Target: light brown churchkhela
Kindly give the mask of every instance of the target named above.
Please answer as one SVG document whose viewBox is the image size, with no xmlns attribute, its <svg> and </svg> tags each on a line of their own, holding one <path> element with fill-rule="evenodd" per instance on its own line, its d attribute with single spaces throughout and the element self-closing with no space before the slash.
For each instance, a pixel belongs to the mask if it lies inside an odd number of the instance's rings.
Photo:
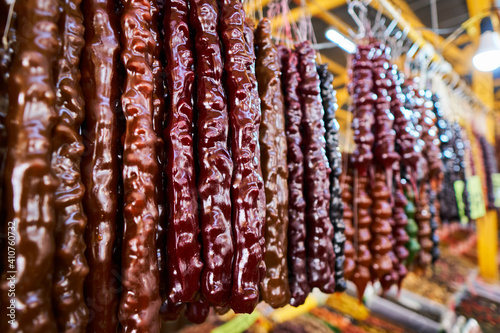
<svg viewBox="0 0 500 333">
<path fill-rule="evenodd" d="M 126 71 L 125 87 L 121 98 L 123 111 L 126 119 L 126 131 L 124 135 L 123 166 L 124 206 L 124 225 L 122 259 L 122 288 L 119 309 L 119 318 L 122 332 L 158 332 L 160 328 L 159 312 L 161 303 L 159 292 L 159 276 L 156 247 L 156 233 L 158 221 L 158 212 L 156 192 L 156 178 L 160 171 L 156 153 L 157 139 L 153 123 L 153 103 L 154 79 L 151 53 L 155 46 L 155 41 L 151 33 L 151 5 L 149 0 L 125 0 L 121 20 L 123 48 L 121 58 Z"/>
<path fill-rule="evenodd" d="M 56 95 L 53 73 L 53 69 L 59 48 L 57 37 L 58 30 L 59 4 L 57 0 L 25 0 L 16 2 L 15 9 L 16 13 L 17 45 L 11 68 L 9 82 L 9 111 L 7 117 L 8 139 L 8 148 L 4 177 L 4 195 L 6 222 L 5 232 L 12 232 L 16 241 L 6 243 L 15 251 L 15 258 L 8 260 L 8 247 L 3 248 L 4 271 L 1 278 L 1 291 L 0 332 L 46 333 L 58 332 L 53 312 L 53 305 L 51 297 L 55 247 L 54 238 L 55 219 L 54 200 L 54 192 L 58 183 L 51 170 L 51 156 L 53 147 L 51 138 L 57 115 L 55 107 Z M 15 323 L 11 326 L 7 319 L 7 305 L 11 300 L 15 300 Z M 9 278 L 15 278 L 15 298 L 9 297 Z"/>
<path fill-rule="evenodd" d="M 260 130 L 261 162 L 266 198 L 265 248 L 264 257 L 266 272 L 261 281 L 260 288 L 262 300 L 276 308 L 286 305 L 290 299 L 290 290 L 288 280 L 287 247 L 288 213 L 288 187 L 287 183 L 288 175 L 283 93 L 281 87 L 281 81 L 280 60 L 278 50 L 271 40 L 271 25 L 269 19 L 263 19 L 258 25 L 255 32 L 256 60 L 256 75 L 258 82 L 262 116 Z"/>
<path fill-rule="evenodd" d="M 84 298 L 83 290 L 85 277 L 88 273 L 88 267 L 85 255 L 84 233 L 87 222 L 83 209 L 82 201 L 85 189 L 81 180 L 80 169 L 81 158 L 84 152 L 84 147 L 79 131 L 85 115 L 83 95 L 80 84 L 80 73 L 79 68 L 81 52 L 84 46 L 84 36 L 83 17 L 80 7 L 80 0 L 60 0 L 61 11 L 60 24 L 60 36 L 61 46 L 55 72 L 57 92 L 56 102 L 57 122 L 52 135 L 53 148 L 52 159 L 52 169 L 59 181 L 59 185 L 55 191 L 55 207 L 56 215 L 55 242 L 56 246 L 53 285 L 53 295 L 55 316 L 60 332 L 84 331 L 87 325 L 89 313 Z"/>
</svg>

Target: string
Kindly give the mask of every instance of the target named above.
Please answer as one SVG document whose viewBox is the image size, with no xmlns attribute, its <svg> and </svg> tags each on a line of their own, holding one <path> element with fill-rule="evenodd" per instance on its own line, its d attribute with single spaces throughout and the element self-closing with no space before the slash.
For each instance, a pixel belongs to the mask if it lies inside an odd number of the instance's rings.
<svg viewBox="0 0 500 333">
<path fill-rule="evenodd" d="M 2 41 L 3 47 L 5 51 L 8 51 L 9 47 L 8 35 L 11 27 L 12 19 L 14 11 L 14 7 L 16 2 L 16 0 L 10 0 L 10 5 L 5 27 L 3 36 L 2 37 Z"/>
</svg>

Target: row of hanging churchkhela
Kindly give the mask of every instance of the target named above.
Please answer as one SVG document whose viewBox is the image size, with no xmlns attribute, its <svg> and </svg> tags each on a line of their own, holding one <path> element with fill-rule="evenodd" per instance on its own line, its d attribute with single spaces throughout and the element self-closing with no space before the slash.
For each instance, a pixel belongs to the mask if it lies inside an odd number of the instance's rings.
<svg viewBox="0 0 500 333">
<path fill-rule="evenodd" d="M 341 167 L 332 77 L 322 66 L 317 73 L 315 52 L 307 41 L 292 50 L 272 44 L 270 22 L 264 18 L 255 29 L 238 0 L 147 1 L 77 0 L 28 0 L 15 3 L 12 28 L 7 26 L 10 44 L 1 54 L 1 102 L 2 228 L 13 235 L 3 242 L 1 301 L 2 318 L 13 315 L 12 321 L 1 320 L 1 332 L 113 332 L 117 330 L 159 332 L 161 319 L 171 320 L 183 313 L 191 322 L 203 322 L 212 306 L 220 313 L 228 311 L 251 313 L 260 300 L 274 307 L 302 304 L 313 287 L 329 293 L 344 290 L 343 267 L 343 221 L 339 179 Z M 12 298 L 7 280 L 11 275 L 17 281 L 13 310 L 7 307 Z M 9 13 L 6 3 L 1 1 L 1 13 Z"/>
<path fill-rule="evenodd" d="M 83 0 L 66 0 L 16 1 L 14 23 L 9 32 L 10 50 L 2 50 L 1 103 L 2 166 L 2 227 L 14 234 L 3 243 L 3 281 L 16 270 L 15 323 L 2 321 L 2 331 L 48 332 L 67 331 L 115 332 L 119 325 L 125 331 L 159 331 L 160 319 L 173 320 L 182 313 L 193 322 L 203 322 L 212 306 L 219 314 L 231 309 L 249 314 L 261 300 L 275 307 L 302 304 L 314 286 L 327 293 L 346 290 L 344 275 L 358 286 L 360 298 L 368 281 L 380 280 L 385 288 L 402 280 L 410 263 L 423 269 L 437 254 L 437 240 L 433 233 L 439 216 L 435 199 L 442 175 L 432 112 L 412 83 L 407 84 L 406 101 L 414 104 L 404 108 L 398 72 L 390 69 L 384 45 L 360 46 L 353 63 L 354 133 L 356 148 L 343 169 L 339 146 L 339 126 L 335 119 L 336 105 L 331 76 L 324 65 L 316 68 L 315 53 L 309 42 L 298 43 L 293 50 L 272 42 L 270 23 L 264 18 L 255 29 L 237 0 L 139 1 Z M 9 284 L 2 284 L 1 304 L 9 304 Z M 418 132 L 427 149 L 420 148 L 413 132 Z M 421 163 L 428 170 L 420 178 L 416 171 Z M 11 313 L 3 306 L 1 316 Z"/>
<path fill-rule="evenodd" d="M 487 207 L 494 208 L 494 198 L 492 176 L 498 169 L 493 146 L 482 136 L 476 133 L 468 133 L 455 121 L 446 121 L 437 96 L 425 90 L 419 90 L 419 78 L 406 78 L 390 61 L 390 48 L 372 39 L 364 39 L 359 44 L 350 69 L 349 91 L 353 99 L 352 111 L 353 115 L 352 128 L 355 143 L 353 153 L 344 159 L 345 165 L 341 181 L 345 228 L 345 279 L 350 280 L 357 286 L 358 296 L 362 297 L 368 282 L 380 281 L 383 290 L 387 290 L 396 283 L 399 288 L 409 269 L 421 272 L 439 258 L 439 238 L 436 232 L 442 218 L 444 223 L 459 222 L 463 217 L 470 218 L 469 201 L 467 187 L 463 189 L 462 197 L 458 201 L 454 188 L 455 181 L 466 181 L 471 175 L 480 175 Z"/>
</svg>

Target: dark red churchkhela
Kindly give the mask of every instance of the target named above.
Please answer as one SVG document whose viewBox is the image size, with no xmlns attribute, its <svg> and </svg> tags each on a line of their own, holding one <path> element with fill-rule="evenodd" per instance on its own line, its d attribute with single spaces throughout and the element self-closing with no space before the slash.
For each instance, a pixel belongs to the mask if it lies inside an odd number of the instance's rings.
<svg viewBox="0 0 500 333">
<path fill-rule="evenodd" d="M 173 305 L 182 302 L 193 302 L 200 288 L 200 276 L 203 265 L 201 258 L 201 246 L 198 239 L 199 229 L 196 184 L 194 164 L 192 90 L 194 79 L 192 45 L 188 23 L 188 3 L 184 0 L 172 0 L 165 3 L 165 14 L 164 21 L 165 33 L 164 46 L 167 64 L 166 71 L 167 86 L 170 96 L 170 103 L 167 109 L 167 118 L 164 137 L 167 148 L 167 162 L 165 170 L 167 177 L 167 197 L 169 214 L 167 232 L 168 301 Z"/>
<path fill-rule="evenodd" d="M 201 277 L 201 292 L 208 302 L 216 306 L 224 306 L 228 302 L 231 292 L 232 264 L 234 251 L 231 224 L 231 202 L 230 193 L 233 164 L 228 147 L 229 116 L 227 111 L 225 91 L 221 82 L 223 69 L 223 63 L 217 27 L 219 12 L 216 0 L 191 0 L 190 22 L 195 31 L 195 43 L 197 59 L 196 63 L 198 122 L 198 150 L 199 162 L 198 189 L 201 207 L 200 221 L 201 225 L 204 266 Z M 199 307 L 189 306 L 195 309 L 203 308 L 201 303 Z"/>
<path fill-rule="evenodd" d="M 1 309 L 0 332 L 50 333 L 58 331 L 53 313 L 51 297 L 54 260 L 54 229 L 55 225 L 54 192 L 57 186 L 57 181 L 50 169 L 52 146 L 51 136 L 56 120 L 55 102 L 56 96 L 53 74 L 54 61 L 57 57 L 58 45 L 57 35 L 58 31 L 59 4 L 57 0 L 40 1 L 36 0 L 16 1 L 15 9 L 17 17 L 16 25 L 18 41 L 10 72 L 9 87 L 9 111 L 7 116 L 8 146 L 4 178 L 5 191 L 3 200 L 6 218 L 6 233 L 14 237 L 16 241 L 6 241 L 3 256 L 5 270 L 1 278 Z M 15 303 L 15 324 L 9 325 L 6 307 L 13 299 Z M 9 295 L 9 280 L 15 278 L 15 296 Z M 15 258 L 9 260 L 8 253 L 15 251 Z"/>
<path fill-rule="evenodd" d="M 86 302 L 91 314 L 87 328 L 88 332 L 109 332 L 116 331 L 118 322 L 117 309 L 119 293 L 117 277 L 120 276 L 120 269 L 113 260 L 113 249 L 115 242 L 117 224 L 118 204 L 119 159 L 118 154 L 119 135 L 117 117 L 117 103 L 119 103 L 119 85 L 117 69 L 119 60 L 120 45 L 118 39 L 119 24 L 114 1 L 91 0 L 83 2 L 83 7 L 86 43 L 83 51 L 81 69 L 82 77 L 81 84 L 85 99 L 86 115 L 82 130 L 85 147 L 85 153 L 82 159 L 82 179 L 85 186 L 84 207 L 87 216 L 86 243 L 86 256 L 89 267 L 89 272 L 85 284 L 85 292 Z M 106 82 L 101 81 L 103 77 L 107 78 Z"/>
<path fill-rule="evenodd" d="M 353 166 L 357 169 L 360 176 L 365 176 L 373 158 L 372 149 L 374 142 L 374 135 L 372 132 L 372 126 L 374 122 L 373 106 L 378 96 L 372 92 L 373 84 L 373 64 L 371 60 L 371 46 L 367 45 L 359 45 L 356 53 L 352 62 L 352 82 L 350 88 L 351 95 L 353 96 L 353 119 L 352 124 L 355 147 L 353 154 Z"/>
<path fill-rule="evenodd" d="M 259 115 L 258 122 L 260 125 L 261 106 L 261 102 L 257 85 L 257 81 L 255 69 L 255 65 L 256 59 L 255 55 L 254 34 L 255 23 L 253 19 L 246 18 L 244 28 L 245 45 L 247 53 L 252 60 L 249 66 L 247 66 L 247 73 L 252 83 L 251 96 L 251 104 L 252 112 Z M 259 221 L 259 225 L 258 230 L 260 231 L 259 240 L 264 256 L 265 250 L 265 229 L 266 207 L 266 195 L 263 182 L 261 182 L 262 187 L 259 193 L 258 205 Z M 256 160 L 258 165 L 257 169 L 260 177 L 262 180 L 262 171 L 260 163 L 260 144 L 256 147 L 255 155 L 259 157 Z M 265 262 L 263 259 L 259 265 L 261 280 L 265 276 L 266 270 Z M 260 132 L 260 126 L 259 128 L 259 134 Z"/>
<path fill-rule="evenodd" d="M 304 303 L 310 289 L 307 278 L 306 263 L 306 249 L 305 244 L 306 236 L 304 186 L 303 182 L 304 170 L 303 164 L 304 158 L 301 148 L 302 142 L 302 137 L 300 132 L 300 128 L 302 117 L 302 112 L 297 89 L 300 81 L 300 75 L 297 68 L 298 62 L 298 55 L 294 51 L 286 49 L 282 57 L 283 86 L 285 107 L 288 170 L 289 172 L 288 183 L 289 202 L 288 253 L 289 283 L 291 295 L 290 304 L 294 306 L 298 306 Z"/>
<path fill-rule="evenodd" d="M 160 18 L 159 8 L 157 0 L 150 0 L 151 6 L 151 15 L 150 30 L 155 43 L 154 47 L 151 49 L 152 59 L 152 68 L 154 80 L 153 99 L 153 126 L 156 136 L 156 153 L 159 170 L 155 180 L 155 192 L 157 197 L 158 215 L 158 221 L 156 235 L 156 248 L 158 261 L 160 296 L 164 300 L 166 291 L 166 271 L 167 267 L 166 260 L 166 247 L 165 243 L 166 227 L 166 216 L 165 179 L 165 174 L 164 170 L 166 158 L 165 153 L 165 147 L 163 137 L 163 126 L 166 114 L 165 110 L 164 93 L 165 95 L 162 62 L 162 39 L 160 32 L 162 25 Z"/>
<path fill-rule="evenodd" d="M 302 134 L 305 172 L 304 187 L 306 201 L 307 251 L 308 280 L 311 287 L 317 287 L 324 292 L 332 294 L 335 290 L 334 272 L 335 268 L 335 258 L 333 248 L 334 231 L 329 216 L 330 197 L 329 186 L 329 175 L 331 171 L 327 159 L 325 149 L 325 129 L 323 119 L 324 113 L 320 97 L 320 80 L 316 70 L 315 53 L 309 42 L 303 42 L 296 47 L 299 58 L 298 66 L 301 77 L 301 82 L 299 86 L 299 93 L 303 115 L 302 120 Z"/>
<path fill-rule="evenodd" d="M 155 194 L 156 178 L 159 172 L 156 150 L 157 141 L 153 123 L 153 99 L 154 81 L 151 52 L 155 44 L 150 28 L 151 18 L 150 0 L 125 0 L 121 19 L 123 51 L 121 56 L 126 72 L 126 78 L 124 90 L 121 100 L 126 122 L 126 131 L 124 135 L 123 166 L 124 210 L 124 225 L 122 259 L 122 288 L 119 309 L 119 319 L 123 332 L 158 332 L 160 328 L 159 312 L 161 301 L 159 294 L 159 275 L 156 248 L 156 231 L 158 220 L 157 198 Z"/>
<path fill-rule="evenodd" d="M 86 329 L 89 314 L 84 298 L 83 290 L 85 277 L 88 273 L 88 267 L 85 256 L 85 249 L 84 234 L 87 221 L 83 209 L 82 199 L 85 191 L 80 174 L 80 166 L 81 158 L 84 152 L 84 147 L 79 131 L 85 114 L 84 105 L 84 99 L 80 84 L 80 72 L 79 68 L 81 52 L 85 44 L 84 39 L 83 15 L 80 9 L 81 0 L 62 0 L 61 5 L 60 32 L 61 48 L 55 71 L 55 77 L 57 89 L 56 110 L 58 117 L 52 138 L 53 145 L 52 162 L 52 170 L 60 182 L 55 192 L 55 204 L 56 216 L 55 239 L 56 247 L 53 286 L 53 295 L 55 315 L 59 332 L 82 331 Z"/>
<path fill-rule="evenodd" d="M 269 19 L 263 19 L 258 25 L 255 31 L 255 44 L 257 52 L 256 63 L 256 74 L 261 102 L 262 118 L 260 129 L 261 163 L 265 187 L 266 201 L 265 246 L 264 256 L 266 272 L 262 279 L 260 287 L 262 300 L 276 308 L 281 307 L 289 303 L 290 293 L 288 278 L 287 253 L 288 209 L 288 188 L 287 183 L 288 175 L 283 93 L 281 87 L 281 77 L 280 62 L 278 50 L 271 40 L 271 27 Z"/>
<path fill-rule="evenodd" d="M 232 288 L 230 304 L 234 312 L 252 312 L 259 300 L 259 286 L 262 272 L 260 268 L 263 258 L 262 247 L 260 242 L 263 217 L 259 209 L 260 205 L 259 201 L 263 187 L 263 181 L 260 172 L 258 141 L 259 137 L 260 109 L 253 107 L 257 102 L 259 106 L 261 101 L 255 101 L 252 91 L 255 83 L 251 80 L 247 71 L 253 64 L 254 58 L 246 51 L 244 34 L 245 16 L 242 3 L 236 0 L 225 0 L 220 2 L 221 16 L 219 22 L 219 28 L 222 38 L 225 55 L 225 68 L 227 75 L 226 87 L 227 91 L 231 133 L 230 137 L 234 167 L 231 190 L 233 203 L 232 210 L 232 221 L 234 236 L 235 255 L 234 259 Z"/>
</svg>

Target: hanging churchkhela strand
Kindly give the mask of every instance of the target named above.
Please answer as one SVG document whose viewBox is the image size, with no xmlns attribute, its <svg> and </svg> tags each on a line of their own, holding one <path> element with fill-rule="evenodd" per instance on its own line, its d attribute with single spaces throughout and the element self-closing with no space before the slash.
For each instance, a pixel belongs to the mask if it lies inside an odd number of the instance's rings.
<svg viewBox="0 0 500 333">
<path fill-rule="evenodd" d="M 91 0 L 83 2 L 85 33 L 85 45 L 81 59 L 82 88 L 85 98 L 85 118 L 82 128 L 82 134 L 86 152 L 82 158 L 82 180 L 86 190 L 83 199 L 85 213 L 87 217 L 87 226 L 85 234 L 86 254 L 89 270 L 85 283 L 85 294 L 87 306 L 93 315 L 90 319 L 86 330 L 96 332 L 107 332 L 116 331 L 118 322 L 117 314 L 120 268 L 113 259 L 119 208 L 118 204 L 119 160 L 118 154 L 119 136 L 117 113 L 117 105 L 119 101 L 119 77 L 116 69 L 119 63 L 120 45 L 118 38 L 119 24 L 114 1 Z M 103 76 L 109 77 L 106 82 L 101 81 Z"/>
<path fill-rule="evenodd" d="M 261 103 L 256 75 L 256 65 L 255 46 L 254 39 L 255 41 L 254 32 L 255 24 L 253 19 L 246 17 L 244 27 L 245 46 L 248 54 L 252 60 L 247 68 L 247 72 L 252 83 L 251 92 L 251 104 L 250 104 L 254 114 L 261 116 Z M 258 229 L 260 231 L 259 240 L 262 250 L 263 258 L 265 254 L 265 236 L 266 202 L 266 196 L 262 174 L 262 168 L 260 162 L 261 153 L 260 152 L 260 141 L 256 148 L 256 156 L 259 156 L 256 160 L 256 168 L 262 180 L 262 188 L 259 193 L 258 207 L 259 221 L 260 223 Z M 260 262 L 259 268 L 260 270 L 260 279 L 262 280 L 266 273 L 265 259 Z M 260 136 L 260 131 L 261 117 L 258 117 L 259 125 L 259 138 Z"/>
<path fill-rule="evenodd" d="M 339 124 L 335 118 L 337 107 L 335 92 L 332 85 L 333 79 L 333 75 L 328 72 L 326 63 L 316 67 L 321 81 L 321 94 L 324 111 L 324 116 L 326 148 L 327 155 L 331 170 L 330 177 L 330 219 L 334 227 L 334 250 L 336 262 L 335 265 L 335 281 L 336 285 L 335 289 L 338 293 L 346 290 L 346 282 L 344 278 L 344 271 L 345 257 L 344 253 L 345 233 L 345 227 L 343 219 L 343 213 L 342 190 L 339 179 L 342 173 L 342 157 L 339 147 Z"/>
<path fill-rule="evenodd" d="M 421 181 L 420 188 L 420 194 L 424 196 L 418 200 L 417 206 L 416 221 L 419 226 L 418 235 L 421 248 L 417 258 L 417 265 L 420 269 L 424 269 L 432 262 L 434 243 L 432 239 L 432 215 L 434 210 L 434 219 L 436 215 L 437 208 L 434 204 L 436 190 L 441 188 L 443 173 L 443 166 L 440 155 L 439 141 L 437 137 L 437 129 L 435 125 L 436 116 L 431 110 L 433 103 L 424 96 L 421 91 L 415 91 L 416 106 L 416 110 L 419 114 L 419 125 L 421 129 L 421 138 L 426 145 L 422 152 L 423 161 L 422 162 L 425 177 Z"/>
<path fill-rule="evenodd" d="M 394 179 L 395 187 L 393 214 L 394 225 L 392 230 L 393 242 L 393 251 L 397 260 L 393 261 L 394 266 L 394 270 L 398 276 L 391 276 L 391 280 L 382 278 L 381 283 L 384 289 L 388 290 L 392 284 L 397 284 L 400 290 L 402 282 L 408 273 L 406 265 L 406 259 L 408 258 L 409 252 L 406 246 L 410 240 L 406 229 L 408 225 L 408 216 L 406 215 L 405 208 L 408 204 L 408 200 L 404 194 L 403 186 L 401 182 L 400 171 L 399 166 L 394 169 L 395 175 Z"/>
<path fill-rule="evenodd" d="M 343 209 L 343 220 L 345 227 L 345 234 L 346 240 L 344 244 L 345 263 L 344 264 L 344 277 L 347 281 L 351 278 L 356 266 L 356 252 L 354 246 L 354 238 L 355 230 L 353 226 L 353 217 L 354 217 L 352 204 L 353 202 L 353 193 L 354 181 L 351 168 L 349 161 L 351 159 L 351 155 L 345 155 L 342 157 L 346 160 L 344 163 L 343 173 L 341 177 L 341 181 Z"/>
<path fill-rule="evenodd" d="M 61 47 L 56 65 L 55 76 L 57 90 L 56 109 L 58 116 L 52 136 L 53 147 L 52 158 L 52 170 L 58 179 L 59 184 L 54 193 L 55 201 L 56 224 L 55 229 L 55 259 L 53 283 L 53 295 L 55 316 L 58 326 L 58 330 L 62 332 L 73 331 L 84 331 L 87 325 L 89 312 L 85 303 L 83 291 L 85 277 L 88 272 L 88 267 L 85 257 L 85 247 L 84 234 L 87 221 L 83 209 L 82 201 L 85 189 L 80 176 L 80 164 L 84 149 L 79 130 L 85 115 L 84 104 L 84 99 L 80 85 L 80 73 L 79 68 L 81 52 L 85 44 L 84 35 L 83 17 L 79 0 L 61 0 L 60 35 Z"/>
<path fill-rule="evenodd" d="M 371 192 L 373 201 L 372 214 L 373 222 L 371 226 L 372 235 L 371 248 L 374 259 L 371 267 L 372 275 L 372 280 L 381 280 L 386 274 L 391 274 L 393 270 L 392 257 L 392 244 L 390 240 L 392 233 L 392 209 L 391 204 L 392 199 L 393 164 L 398 161 L 399 157 L 395 150 L 395 132 L 393 128 L 394 118 L 390 110 L 391 98 L 388 91 L 393 83 L 388 76 L 389 72 L 388 51 L 383 44 L 373 43 L 374 54 L 372 59 L 373 65 L 373 72 L 374 90 L 377 95 L 377 99 L 375 103 L 375 143 L 374 147 L 375 173 L 374 185 Z"/>
<path fill-rule="evenodd" d="M 310 291 L 309 283 L 307 279 L 306 260 L 306 227 L 305 220 L 304 177 L 304 156 L 301 149 L 302 143 L 302 137 L 300 131 L 302 116 L 302 112 L 298 92 L 298 86 L 300 82 L 300 75 L 297 68 L 298 62 L 298 57 L 297 53 L 289 49 L 284 49 L 282 56 L 282 80 L 284 94 L 286 126 L 288 174 L 289 206 L 288 213 L 289 219 L 288 234 L 288 261 L 290 294 L 291 292 L 290 304 L 293 306 L 298 306 L 304 303 L 306 298 Z"/>
<path fill-rule="evenodd" d="M 161 303 L 159 292 L 159 275 L 156 248 L 156 230 L 158 222 L 158 212 L 156 190 L 156 176 L 160 173 L 156 153 L 157 140 L 153 124 L 153 101 L 154 81 L 151 50 L 156 46 L 150 29 L 151 17 L 150 2 L 129 0 L 125 2 L 121 19 L 123 47 L 121 58 L 126 70 L 125 88 L 121 99 L 123 111 L 126 119 L 126 128 L 123 153 L 124 225 L 122 259 L 122 288 L 119 309 L 119 320 L 124 332 L 140 331 L 157 332 L 160 327 L 159 311 Z"/>
<path fill-rule="evenodd" d="M 372 257 L 368 247 L 371 239 L 370 226 L 372 222 L 369 209 L 373 203 L 367 193 L 368 170 L 373 158 L 372 150 L 374 142 L 374 135 L 371 129 L 375 122 L 373 111 L 377 95 L 372 92 L 373 86 L 373 64 L 370 58 L 371 45 L 359 45 L 352 63 L 352 83 L 350 88 L 354 99 L 352 127 L 354 131 L 355 148 L 353 153 L 352 162 L 354 168 L 353 195 L 353 226 L 355 230 L 353 239 L 356 261 L 356 265 L 351 279 L 358 289 L 358 298 L 361 299 L 370 277 L 369 267 Z"/>
<path fill-rule="evenodd" d="M 259 202 L 263 189 L 263 182 L 258 161 L 259 151 L 258 147 L 260 116 L 260 101 L 254 101 L 253 87 L 254 83 L 248 73 L 248 68 L 253 65 L 254 59 L 248 52 L 244 35 L 245 17 L 243 6 L 239 1 L 231 0 L 225 0 L 220 3 L 220 14 L 219 25 L 225 57 L 226 84 L 228 103 L 231 148 L 234 166 L 231 189 L 231 196 L 233 201 L 232 212 L 232 227 L 234 231 L 234 244 L 235 248 L 230 305 L 235 312 L 252 312 L 260 299 L 259 288 L 262 272 L 263 249 L 261 243 L 261 231 L 264 223 L 262 214 L 258 207 L 263 208 Z M 259 109 L 255 108 L 256 103 Z"/>
<path fill-rule="evenodd" d="M 320 81 L 316 70 L 315 53 L 309 42 L 303 42 L 296 47 L 299 58 L 298 67 L 301 78 L 298 90 L 303 114 L 302 123 L 302 131 L 305 174 L 304 179 L 304 190 L 306 201 L 306 222 L 307 228 L 306 241 L 308 276 L 309 285 L 327 293 L 333 293 L 335 289 L 335 255 L 333 249 L 333 242 L 334 232 L 329 216 L 330 197 L 329 180 L 330 170 L 325 150 L 326 143 L 324 138 L 325 130 L 323 119 L 323 109 L 320 98 Z"/>
<path fill-rule="evenodd" d="M 192 45 L 188 21 L 188 2 L 184 1 L 166 1 L 165 6 L 165 15 L 164 19 L 165 35 L 164 45 L 167 64 L 166 71 L 166 85 L 170 94 L 170 103 L 167 109 L 167 119 L 164 133 L 164 137 L 167 148 L 167 162 L 165 171 L 167 175 L 167 192 L 169 220 L 167 231 L 168 297 L 162 312 L 165 320 L 169 317 L 175 318 L 183 303 L 194 302 L 199 296 L 201 271 L 204 265 L 201 259 L 201 246 L 198 239 L 199 233 L 198 212 L 194 160 L 192 91 L 194 79 Z"/>
<path fill-rule="evenodd" d="M 271 25 L 269 19 L 263 19 L 259 23 L 255 31 L 256 65 L 256 75 L 258 82 L 262 116 L 261 120 L 260 131 L 261 162 L 266 198 L 265 245 L 264 258 L 266 272 L 261 281 L 260 285 L 261 299 L 276 309 L 290 303 L 290 291 L 288 277 L 287 253 L 288 207 L 288 172 L 286 160 L 287 156 L 285 130 L 284 105 L 283 94 L 281 87 L 281 79 L 280 62 L 278 50 L 271 40 Z"/>
<path fill-rule="evenodd" d="M 55 219 L 54 200 L 54 192 L 58 185 L 57 180 L 51 170 L 51 156 L 53 146 L 51 136 L 57 119 L 56 106 L 56 91 L 54 83 L 53 68 L 58 55 L 59 45 L 57 38 L 59 11 L 59 1 L 55 0 L 41 1 L 28 0 L 16 2 L 16 29 L 17 39 L 16 52 L 11 66 L 8 86 L 10 103 L 6 122 L 8 130 L 7 144 L 8 148 L 4 177 L 5 220 L 9 231 L 13 233 L 16 241 L 9 245 L 15 252 L 16 260 L 8 261 L 7 247 L 4 248 L 4 264 L 12 273 L 5 271 L 2 275 L 0 332 L 22 332 L 45 333 L 58 331 L 53 311 L 52 290 L 55 245 L 54 238 Z M 11 325 L 8 319 L 8 306 L 13 300 L 15 305 L 15 320 L 18 325 Z M 15 296 L 9 295 L 9 279 L 13 275 L 16 281 Z"/>
<path fill-rule="evenodd" d="M 167 263 L 166 262 L 166 245 L 165 240 L 166 236 L 166 216 L 167 212 L 165 186 L 165 167 L 166 159 L 165 144 L 163 138 L 163 127 L 166 115 L 165 110 L 165 92 L 163 79 L 162 48 L 162 41 L 161 30 L 163 25 L 161 20 L 159 4 L 157 0 L 150 0 L 150 11 L 151 15 L 150 30 L 153 39 L 155 43 L 151 49 L 152 61 L 152 70 L 154 82 L 153 89 L 153 126 L 156 136 L 156 154 L 159 171 L 155 178 L 155 193 L 158 210 L 158 220 L 156 234 L 156 248 L 159 276 L 159 288 L 162 301 L 166 298 Z"/>
<path fill-rule="evenodd" d="M 202 247 L 204 265 L 201 277 L 201 293 L 213 306 L 226 306 L 230 298 L 231 287 L 233 252 L 233 235 L 231 227 L 231 202 L 230 193 L 233 165 L 228 145 L 229 117 L 227 110 L 226 95 L 222 83 L 223 63 L 217 27 L 212 21 L 218 22 L 219 11 L 216 0 L 192 0 L 190 11 L 190 19 L 196 33 L 194 38 L 197 56 L 196 67 L 198 120 L 197 126 L 199 166 L 198 185 L 199 201 L 201 205 L 200 219 L 203 249 Z"/>
</svg>

